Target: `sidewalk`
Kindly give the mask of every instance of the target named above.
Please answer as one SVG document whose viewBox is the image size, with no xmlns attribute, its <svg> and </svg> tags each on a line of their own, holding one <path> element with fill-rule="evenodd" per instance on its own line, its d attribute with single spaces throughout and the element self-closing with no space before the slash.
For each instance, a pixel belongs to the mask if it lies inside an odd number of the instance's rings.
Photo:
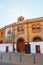
<svg viewBox="0 0 43 65">
<path fill-rule="evenodd" d="M 26 54 L 14 53 L 0 53 L 0 62 L 7 63 L 9 63 L 13 65 L 43 65 L 43 54 Z"/>
<path fill-rule="evenodd" d="M 43 64 L 35 64 L 37 63 L 33 64 L 35 63 L 30 63 L 24 62 L 26 63 L 22 62 L 16 62 L 8 61 L 0 60 L 0 62 L 8 64 L 17 65 L 43 65 Z"/>
</svg>

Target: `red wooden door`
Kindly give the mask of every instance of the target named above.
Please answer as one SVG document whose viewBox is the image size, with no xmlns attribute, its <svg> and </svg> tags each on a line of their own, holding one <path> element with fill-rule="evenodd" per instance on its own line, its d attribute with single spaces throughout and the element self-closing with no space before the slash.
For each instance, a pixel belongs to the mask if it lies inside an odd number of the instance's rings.
<svg viewBox="0 0 43 65">
<path fill-rule="evenodd" d="M 6 52 L 8 52 L 8 46 L 6 46 Z"/>
<path fill-rule="evenodd" d="M 17 43 L 17 51 L 20 52 L 24 52 L 25 48 L 24 50 L 25 46 L 23 42 L 19 43 Z"/>
<path fill-rule="evenodd" d="M 36 53 L 40 53 L 40 45 L 36 45 Z"/>
</svg>

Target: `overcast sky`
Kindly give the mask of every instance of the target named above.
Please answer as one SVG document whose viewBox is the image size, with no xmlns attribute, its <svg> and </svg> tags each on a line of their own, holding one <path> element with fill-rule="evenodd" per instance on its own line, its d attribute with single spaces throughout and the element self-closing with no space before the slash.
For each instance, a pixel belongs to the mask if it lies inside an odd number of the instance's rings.
<svg viewBox="0 0 43 65">
<path fill-rule="evenodd" d="M 27 19 L 39 17 L 43 17 L 43 0 L 0 0 L 0 28 L 5 26 L 11 23 L 16 22 L 18 17 L 20 16 L 24 16 L 25 19 L 29 18 Z"/>
</svg>

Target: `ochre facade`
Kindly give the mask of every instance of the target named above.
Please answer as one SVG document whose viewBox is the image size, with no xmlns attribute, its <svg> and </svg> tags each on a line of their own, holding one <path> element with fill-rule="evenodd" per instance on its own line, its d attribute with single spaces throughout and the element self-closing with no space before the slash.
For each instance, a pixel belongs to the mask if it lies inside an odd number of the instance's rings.
<svg viewBox="0 0 43 65">
<path fill-rule="evenodd" d="M 12 28 L 12 42 L 10 43 L 17 43 L 19 41 L 20 43 L 20 40 L 23 41 L 23 39 L 25 43 L 36 41 L 43 41 L 43 17 L 36 18 L 32 19 L 29 19 L 25 20 L 23 16 L 20 16 L 17 20 L 17 22 L 12 24 L 10 24 L 0 29 L 0 42 L 4 43 L 8 42 L 6 40 L 6 29 L 8 28 Z M 9 40 L 8 43 L 10 42 Z"/>
</svg>

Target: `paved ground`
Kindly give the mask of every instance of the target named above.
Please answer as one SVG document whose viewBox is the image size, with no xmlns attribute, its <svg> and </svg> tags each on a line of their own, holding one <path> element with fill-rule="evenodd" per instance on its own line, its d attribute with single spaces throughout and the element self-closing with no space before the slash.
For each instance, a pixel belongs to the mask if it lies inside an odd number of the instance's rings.
<svg viewBox="0 0 43 65">
<path fill-rule="evenodd" d="M 22 55 L 17 53 L 18 54 L 10 53 L 4 53 L 1 55 L 0 53 L 0 65 L 39 65 L 43 65 L 43 54 L 31 54 L 27 55 L 29 54 Z M 19 60 L 22 58 L 22 61 Z M 31 62 L 30 63 L 30 61 L 31 61 Z M 35 61 L 35 64 L 34 63 Z"/>
<path fill-rule="evenodd" d="M 17 63 L 19 62 L 15 63 L 10 61 L 1 61 L 0 59 L 0 65 L 43 65 L 43 64 L 38 64 L 34 63 L 36 64 L 32 63 L 27 63 L 21 62 Z"/>
<path fill-rule="evenodd" d="M 18 64 L 8 63 L 0 62 L 0 65 L 16 65 Z"/>
<path fill-rule="evenodd" d="M 16 64 L 6 63 L 0 62 L 0 65 L 43 65 L 43 64 L 24 64 L 26 63 L 20 64 Z"/>
</svg>

